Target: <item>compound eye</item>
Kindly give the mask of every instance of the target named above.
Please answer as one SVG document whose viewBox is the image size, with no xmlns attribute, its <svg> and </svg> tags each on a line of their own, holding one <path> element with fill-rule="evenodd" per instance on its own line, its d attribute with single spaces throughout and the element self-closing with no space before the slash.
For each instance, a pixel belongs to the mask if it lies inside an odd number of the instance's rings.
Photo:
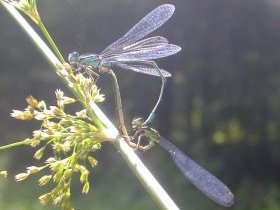
<svg viewBox="0 0 280 210">
<path fill-rule="evenodd" d="M 74 64 L 78 62 L 79 58 L 79 53 L 77 52 L 73 52 L 69 54 L 68 59 L 68 60 L 70 64 Z"/>
<path fill-rule="evenodd" d="M 134 118 L 132 121 L 132 126 L 134 130 L 136 130 L 140 128 L 143 124 L 144 122 L 142 118 L 138 117 L 139 118 Z"/>
</svg>

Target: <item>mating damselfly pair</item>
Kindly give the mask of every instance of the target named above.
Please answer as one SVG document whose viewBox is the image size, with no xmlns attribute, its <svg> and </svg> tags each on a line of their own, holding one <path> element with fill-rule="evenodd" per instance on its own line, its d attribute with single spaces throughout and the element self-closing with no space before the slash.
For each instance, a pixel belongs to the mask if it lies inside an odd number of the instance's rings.
<svg viewBox="0 0 280 210">
<path fill-rule="evenodd" d="M 169 44 L 166 38 L 159 36 L 155 36 L 144 39 L 143 38 L 164 24 L 173 14 L 175 10 L 174 6 L 169 4 L 165 4 L 156 8 L 148 14 L 134 26 L 122 37 L 107 47 L 99 54 L 90 54 L 80 55 L 76 52 L 69 54 L 69 63 L 75 68 L 82 68 L 90 74 L 95 70 L 102 72 L 109 73 L 113 79 L 117 113 L 122 135 L 127 136 L 122 111 L 121 99 L 116 78 L 112 70 L 114 66 L 141 73 L 160 77 L 162 82 L 161 88 L 158 100 L 152 111 L 146 120 L 140 123 L 136 120 L 133 125 L 136 130 L 136 134 L 127 141 L 138 139 L 139 143 L 142 138 L 146 138 L 150 142 L 149 147 L 156 142 L 168 151 L 177 166 L 186 177 L 202 192 L 207 196 L 219 204 L 225 206 L 232 206 L 234 198 L 230 190 L 219 180 L 188 157 L 173 144 L 159 135 L 157 131 L 148 126 L 152 123 L 157 108 L 161 100 L 166 81 L 166 77 L 171 77 L 170 73 L 158 67 L 154 60 L 172 55 L 180 51 L 181 47 L 173 44 Z"/>
</svg>

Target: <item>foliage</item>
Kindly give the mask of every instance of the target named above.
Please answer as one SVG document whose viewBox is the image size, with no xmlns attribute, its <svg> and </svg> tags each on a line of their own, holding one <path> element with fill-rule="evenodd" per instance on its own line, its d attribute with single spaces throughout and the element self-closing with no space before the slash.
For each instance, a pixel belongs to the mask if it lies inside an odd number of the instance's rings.
<svg viewBox="0 0 280 210">
<path fill-rule="evenodd" d="M 38 179 L 39 186 L 43 186 L 48 184 L 52 181 L 55 185 L 51 191 L 39 197 L 40 202 L 44 205 L 50 202 L 66 210 L 73 209 L 70 202 L 71 190 L 71 184 L 73 173 L 80 173 L 80 181 L 83 185 L 82 193 L 88 193 L 90 185 L 88 179 L 89 172 L 85 161 L 88 161 L 89 166 L 95 167 L 98 161 L 90 155 L 96 150 L 100 149 L 102 141 L 111 141 L 95 124 L 87 114 L 85 109 L 77 112 L 73 115 L 67 114 L 64 107 L 77 101 L 75 99 L 65 96 L 61 90 L 55 91 L 57 105 L 48 107 L 44 101 L 39 101 L 30 95 L 26 100 L 29 106 L 23 111 L 13 110 L 11 116 L 20 120 L 36 120 L 41 121 L 40 129 L 33 131 L 33 136 L 22 141 L 11 145 L 12 148 L 15 144 L 27 145 L 38 148 L 33 157 L 38 160 L 42 159 L 47 148 L 52 151 L 50 156 L 48 152 L 44 164 L 40 166 L 28 166 L 26 172 L 16 175 L 15 178 L 18 181 L 22 181 L 35 174 L 44 170 L 47 174 Z M 67 73 L 64 68 L 58 69 L 59 75 L 64 69 L 64 75 L 68 75 L 68 79 L 70 79 L 76 87 L 82 90 L 85 99 L 90 101 L 99 102 L 103 101 L 103 95 L 101 95 L 91 79 L 87 79 L 81 74 L 74 75 Z M 9 146 L 4 146 L 5 150 Z"/>
</svg>

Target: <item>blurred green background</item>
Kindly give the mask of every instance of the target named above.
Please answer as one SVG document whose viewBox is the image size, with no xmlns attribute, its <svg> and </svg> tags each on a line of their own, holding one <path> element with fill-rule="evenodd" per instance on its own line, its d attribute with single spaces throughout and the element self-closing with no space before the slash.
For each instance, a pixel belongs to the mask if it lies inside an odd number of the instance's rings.
<svg viewBox="0 0 280 210">
<path fill-rule="evenodd" d="M 158 61 L 159 66 L 171 72 L 173 76 L 168 83 L 155 125 L 162 135 L 171 140 L 193 159 L 214 174 L 231 188 L 235 196 L 235 205 L 229 209 L 240 210 L 280 210 L 280 45 L 280 0 L 177 0 L 169 1 L 104 0 L 100 1 L 86 0 L 38 1 L 42 18 L 65 58 L 74 50 L 84 53 L 94 52 L 98 53 L 121 36 L 146 14 L 162 3 L 173 3 L 176 7 L 175 14 L 165 25 L 154 33 L 168 38 L 170 42 L 182 46 L 182 51 L 178 54 Z M 25 97 L 31 94 L 50 103 L 55 103 L 54 92 L 58 87 L 67 92 L 66 88 L 29 39 L 4 9 L 0 6 L 0 76 L 0 122 L 1 146 L 30 136 L 31 131 L 39 126 L 35 123 L 16 121 L 9 116 L 12 109 L 23 109 L 25 105 Z M 121 210 L 125 209 L 138 210 L 158 208 L 140 184 L 114 147 L 105 143 L 102 150 L 97 153 L 99 164 L 91 173 L 92 187 L 87 197 L 81 194 L 81 186 L 77 178 L 73 188 L 73 202 L 76 209 Z M 52 206 L 41 206 L 36 198 L 48 190 L 36 184 L 37 176 L 21 183 L 15 183 L 12 175 L 23 172 L 26 166 L 35 165 L 30 148 L 22 147 L 8 151 L 0 151 L 0 170 L 8 169 L 11 175 L 6 179 L 0 178 L 0 209 L 11 210 L 35 210 L 56 209 Z M 162 184 L 181 209 L 223 209 L 208 199 L 192 186 L 177 169 L 166 152 L 158 146 L 145 153 L 138 154 Z M 161 81 L 157 78 L 126 71 L 116 70 L 122 94 L 126 121 L 128 127 L 134 116 L 147 116 L 156 100 Z M 110 80 L 103 74 L 98 82 L 107 100 L 100 105 L 102 109 L 115 123 L 114 104 Z"/>
</svg>

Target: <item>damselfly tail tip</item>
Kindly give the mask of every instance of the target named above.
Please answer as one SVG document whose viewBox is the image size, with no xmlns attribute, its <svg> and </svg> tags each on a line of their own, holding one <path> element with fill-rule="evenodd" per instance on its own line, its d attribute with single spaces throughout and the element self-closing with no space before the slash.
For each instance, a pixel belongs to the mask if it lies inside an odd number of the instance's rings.
<svg viewBox="0 0 280 210">
<path fill-rule="evenodd" d="M 182 49 L 179 45 L 178 47 L 178 51 L 179 53 Z"/>
<path fill-rule="evenodd" d="M 224 200 L 221 202 L 219 202 L 219 204 L 225 207 L 231 207 L 234 203 L 234 196 L 230 190 L 228 188 L 228 192 L 227 195 L 226 195 Z"/>
<path fill-rule="evenodd" d="M 171 4 L 163 4 L 160 6 L 158 7 L 168 7 L 170 11 L 174 11 L 173 12 L 175 11 L 175 6 Z"/>
</svg>

